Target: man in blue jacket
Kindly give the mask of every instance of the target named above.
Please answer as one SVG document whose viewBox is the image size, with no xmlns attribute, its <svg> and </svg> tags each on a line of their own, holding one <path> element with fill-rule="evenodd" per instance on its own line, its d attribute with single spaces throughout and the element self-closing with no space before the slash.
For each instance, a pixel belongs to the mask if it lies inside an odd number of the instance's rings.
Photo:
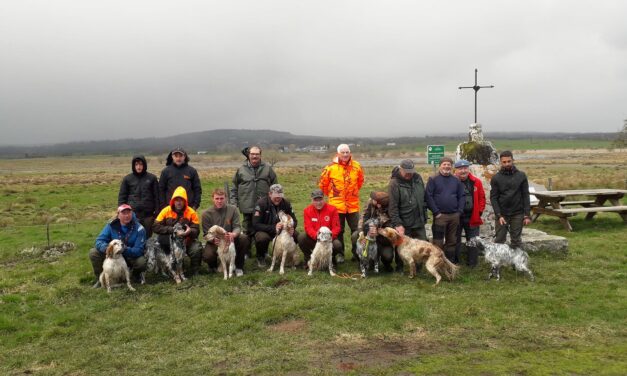
<svg viewBox="0 0 627 376">
<path fill-rule="evenodd" d="M 123 243 L 125 247 L 123 256 L 130 270 L 135 281 L 140 280 L 140 273 L 146 270 L 146 260 L 144 256 L 144 251 L 146 236 L 146 231 L 135 216 L 130 205 L 123 204 L 118 207 L 116 218 L 106 225 L 98 236 L 95 243 L 95 248 L 90 249 L 89 256 L 97 281 L 102 271 L 102 266 L 105 259 L 105 253 L 109 243 L 113 240 L 120 239 Z M 98 280 L 93 288 L 101 287 Z"/>
<path fill-rule="evenodd" d="M 460 217 L 464 210 L 465 204 L 465 196 L 464 187 L 460 181 L 451 173 L 452 169 L 453 161 L 450 157 L 443 157 L 440 161 L 439 169 L 437 174 L 429 178 L 426 188 L 426 198 L 429 209 L 433 212 L 433 224 L 432 228 L 433 238 L 433 243 L 444 250 L 446 257 L 453 263 L 455 259 L 455 251 L 457 239 L 457 228 L 459 225 Z"/>
</svg>

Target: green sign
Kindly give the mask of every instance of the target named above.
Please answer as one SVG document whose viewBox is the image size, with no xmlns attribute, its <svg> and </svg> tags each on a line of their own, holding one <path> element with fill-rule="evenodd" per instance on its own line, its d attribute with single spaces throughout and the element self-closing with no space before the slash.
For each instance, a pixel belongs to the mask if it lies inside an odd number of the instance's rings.
<svg viewBox="0 0 627 376">
<path fill-rule="evenodd" d="M 428 164 L 439 164 L 441 158 L 444 157 L 444 145 L 428 145 L 427 150 L 427 154 Z"/>
</svg>

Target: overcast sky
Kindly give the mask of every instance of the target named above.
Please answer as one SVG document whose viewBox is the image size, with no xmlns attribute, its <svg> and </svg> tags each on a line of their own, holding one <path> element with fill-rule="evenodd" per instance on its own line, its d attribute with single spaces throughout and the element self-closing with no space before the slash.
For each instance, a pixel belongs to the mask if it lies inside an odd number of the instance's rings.
<svg viewBox="0 0 627 376">
<path fill-rule="evenodd" d="M 479 91 L 478 122 L 483 124 L 484 132 L 513 130 L 587 132 L 614 132 L 620 130 L 627 115 L 627 1 L 476 1 L 339 1 L 258 0 L 178 1 L 1 0 L 0 11 L 0 144 L 17 145 L 169 135 L 221 128 L 273 129 L 302 134 L 385 136 L 407 135 L 420 136 L 466 131 L 474 116 L 474 91 L 457 87 L 474 85 L 474 69 L 479 68 L 479 85 L 496 85 Z"/>
</svg>

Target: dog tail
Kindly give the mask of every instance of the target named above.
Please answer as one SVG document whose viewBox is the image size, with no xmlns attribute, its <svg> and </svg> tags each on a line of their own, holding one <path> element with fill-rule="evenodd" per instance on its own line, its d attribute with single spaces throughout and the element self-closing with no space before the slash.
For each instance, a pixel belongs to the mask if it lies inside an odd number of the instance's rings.
<svg viewBox="0 0 627 376">
<path fill-rule="evenodd" d="M 454 264 L 450 261 L 442 254 L 441 260 L 440 263 L 438 263 L 437 267 L 439 271 L 451 281 L 457 277 L 459 270 L 459 266 L 458 266 Z"/>
</svg>

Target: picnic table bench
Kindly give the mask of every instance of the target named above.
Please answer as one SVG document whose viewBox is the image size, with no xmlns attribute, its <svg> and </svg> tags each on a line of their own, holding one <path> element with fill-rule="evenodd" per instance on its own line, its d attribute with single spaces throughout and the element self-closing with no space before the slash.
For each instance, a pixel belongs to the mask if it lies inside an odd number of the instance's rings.
<svg viewBox="0 0 627 376">
<path fill-rule="evenodd" d="M 542 191 L 532 192 L 539 201 L 533 209 L 532 221 L 536 221 L 538 217 L 542 214 L 558 217 L 560 221 L 569 232 L 573 230 L 568 218 L 579 213 L 586 213 L 586 220 L 590 220 L 599 212 L 614 212 L 618 214 L 627 222 L 627 206 L 621 204 L 621 200 L 627 191 L 615 189 L 586 189 L 582 190 Z M 582 196 L 591 198 L 584 200 L 576 200 L 564 201 L 569 197 L 582 197 Z M 607 206 L 604 205 L 608 200 L 611 205 Z M 571 206 L 581 206 L 579 207 L 570 207 Z"/>
</svg>

